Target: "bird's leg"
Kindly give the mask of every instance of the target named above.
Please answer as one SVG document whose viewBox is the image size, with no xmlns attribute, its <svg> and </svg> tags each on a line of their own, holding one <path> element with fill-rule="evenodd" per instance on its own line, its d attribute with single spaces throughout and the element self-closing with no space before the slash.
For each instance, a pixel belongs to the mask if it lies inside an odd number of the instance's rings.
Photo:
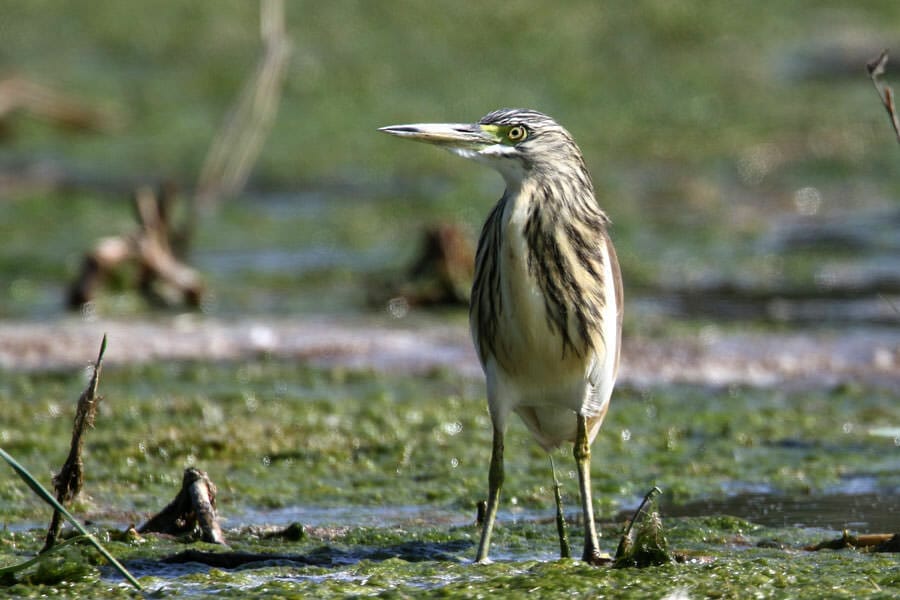
<svg viewBox="0 0 900 600">
<path fill-rule="evenodd" d="M 573 452 L 578 471 L 583 514 L 584 519 L 585 537 L 584 551 L 582 560 L 592 564 L 599 564 L 604 562 L 600 554 L 597 532 L 594 517 L 590 481 L 590 463 L 591 455 L 590 446 L 587 435 L 586 418 L 579 414 L 577 418 L 577 429 Z"/>
<path fill-rule="evenodd" d="M 560 558 L 571 558 L 571 552 L 569 543 L 567 527 L 562 506 L 561 491 L 561 487 L 558 479 L 552 454 L 548 453 L 554 482 L 554 492 L 556 507 L 556 521 L 560 545 Z"/>
<path fill-rule="evenodd" d="M 475 562 L 482 563 L 488 562 L 488 555 L 491 534 L 498 509 L 500 493 L 504 477 L 503 453 L 504 445 L 503 439 L 504 435 L 502 430 L 495 425 L 493 429 L 493 437 L 492 452 L 489 473 L 489 489 L 487 505 L 481 537 Z"/>
</svg>

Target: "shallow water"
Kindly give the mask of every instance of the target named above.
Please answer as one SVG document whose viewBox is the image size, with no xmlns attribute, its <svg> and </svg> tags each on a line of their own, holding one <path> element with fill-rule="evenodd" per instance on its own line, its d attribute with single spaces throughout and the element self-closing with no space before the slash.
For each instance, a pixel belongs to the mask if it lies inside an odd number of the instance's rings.
<svg viewBox="0 0 900 600">
<path fill-rule="evenodd" d="M 684 504 L 673 504 L 664 500 L 659 504 L 662 517 L 704 517 L 725 515 L 745 520 L 753 524 L 776 528 L 797 527 L 839 531 L 846 529 L 860 533 L 883 533 L 900 531 L 900 489 L 850 494 L 834 490 L 825 493 L 802 496 L 781 494 L 776 491 L 738 494 L 722 498 L 700 500 Z M 408 505 L 383 507 L 361 506 L 295 506 L 272 510 L 244 510 L 222 521 L 224 526 L 259 526 L 282 527 L 295 523 L 313 527 L 402 527 L 407 526 L 460 527 L 474 523 L 474 515 L 466 515 L 457 510 L 433 505 Z M 498 522 L 506 524 L 532 521 L 545 522 L 555 518 L 548 510 L 518 509 L 499 511 Z M 623 502 L 624 509 L 616 516 L 619 521 L 629 518 L 639 502 L 636 498 L 633 502 Z M 577 523 L 580 515 L 568 513 L 566 518 Z"/>
<path fill-rule="evenodd" d="M 798 527 L 840 531 L 845 529 L 859 533 L 891 533 L 900 531 L 900 489 L 878 493 L 852 495 L 844 494 L 812 494 L 808 496 L 785 496 L 777 494 L 755 493 L 738 495 L 720 499 L 706 499 L 682 505 L 663 505 L 661 510 L 663 517 L 728 515 L 744 519 L 752 523 L 775 528 Z"/>
<path fill-rule="evenodd" d="M 374 370 L 387 373 L 424 373 L 439 368 L 471 378 L 482 377 L 470 340 L 465 315 L 413 315 L 400 320 L 385 316 L 304 315 L 289 319 L 263 318 L 223 319 L 190 314 L 144 319 L 106 319 L 87 314 L 79 317 L 33 321 L 0 321 L 0 368 L 12 370 L 54 370 L 88 365 L 95 357 L 102 332 L 109 334 L 108 364 L 131 364 L 165 360 L 242 360 L 262 355 L 293 359 L 319 366 Z M 841 329 L 811 328 L 774 332 L 756 332 L 709 325 L 682 334 L 650 335 L 633 334 L 624 339 L 620 384 L 650 386 L 681 384 L 720 386 L 738 385 L 807 387 L 817 389 L 858 382 L 890 388 L 900 387 L 900 329 L 867 327 Z"/>
<path fill-rule="evenodd" d="M 392 527 L 413 524 L 422 524 L 459 526 L 469 523 L 462 514 L 434 505 L 355 506 L 292 506 L 268 510 L 249 508 L 238 512 L 224 521 L 224 525 L 284 527 L 293 523 L 299 523 L 305 526 L 324 527 L 371 527 L 375 526 Z"/>
</svg>

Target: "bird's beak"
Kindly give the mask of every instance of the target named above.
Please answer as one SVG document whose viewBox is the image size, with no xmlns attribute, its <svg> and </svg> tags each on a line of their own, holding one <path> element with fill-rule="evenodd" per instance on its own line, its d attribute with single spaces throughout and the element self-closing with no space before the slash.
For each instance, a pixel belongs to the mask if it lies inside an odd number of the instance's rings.
<svg viewBox="0 0 900 600">
<path fill-rule="evenodd" d="M 497 138 L 486 128 L 476 124 L 428 123 L 430 124 L 417 124 L 397 125 L 379 128 L 379 131 L 412 140 L 424 142 L 458 151 L 478 151 L 498 142 Z"/>
</svg>

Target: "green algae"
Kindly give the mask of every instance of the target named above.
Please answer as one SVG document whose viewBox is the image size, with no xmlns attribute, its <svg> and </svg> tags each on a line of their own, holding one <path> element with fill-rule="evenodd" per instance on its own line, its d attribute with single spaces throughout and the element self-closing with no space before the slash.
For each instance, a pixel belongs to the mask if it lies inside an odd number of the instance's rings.
<svg viewBox="0 0 900 600">
<path fill-rule="evenodd" d="M 723 521 L 724 529 L 715 529 L 715 521 L 694 522 L 688 518 L 676 520 L 678 526 L 667 531 L 671 546 L 682 549 L 680 562 L 643 569 L 595 568 L 573 560 L 537 560 L 520 555 L 485 565 L 470 564 L 472 545 L 446 545 L 443 555 L 416 555 L 414 545 L 409 551 L 374 555 L 369 551 L 371 538 L 361 539 L 353 530 L 326 541 L 319 539 L 287 544 L 265 543 L 248 533 L 229 532 L 233 549 L 336 559 L 332 567 L 308 566 L 283 560 L 253 564 L 235 571 L 187 564 L 179 568 L 155 562 L 156 558 L 178 553 L 184 545 L 171 540 L 149 538 L 139 545 L 116 544 L 114 549 L 140 576 L 141 583 L 153 593 L 220 595 L 227 597 L 352 597 L 356 595 L 377 595 L 381 597 L 405 597 L 433 594 L 452 598 L 509 597 L 526 592 L 539 593 L 543 597 L 565 597 L 589 595 L 620 597 L 662 596 L 680 589 L 690 597 L 743 598 L 749 589 L 760 598 L 828 596 L 877 598 L 890 597 L 900 591 L 900 579 L 896 578 L 897 557 L 852 551 L 802 552 L 799 546 L 822 535 L 820 531 L 804 530 L 788 532 L 785 548 L 773 549 L 764 542 L 780 531 L 756 527 L 755 532 L 734 537 L 733 528 Z M 72 576 L 64 585 L 34 580 L 0 588 L 1 595 L 11 597 L 22 592 L 30 596 L 42 593 L 89 594 L 104 597 L 127 597 L 126 591 L 111 584 L 107 570 Z M 549 521 L 542 526 L 518 524 L 506 528 L 508 539 L 529 537 L 536 528 L 540 530 L 541 541 L 553 548 L 555 525 Z M 696 542 L 690 533 L 694 526 L 701 526 L 727 541 Z M 19 548 L 40 544 L 40 531 L 16 534 Z M 443 536 L 435 528 L 421 526 L 410 532 L 410 537 Z M 0 539 L 5 547 L 11 535 L 4 533 Z M 457 531 L 450 536 L 459 540 L 462 531 Z"/>
<path fill-rule="evenodd" d="M 97 431 L 91 431 L 84 453 L 94 502 L 137 511 L 152 509 L 160 497 L 175 496 L 183 467 L 195 466 L 208 471 L 221 490 L 221 506 L 278 507 L 292 505 L 441 505 L 470 516 L 483 491 L 490 428 L 481 383 L 440 373 L 420 378 L 300 367 L 289 362 L 263 359 L 240 364 L 171 363 L 140 367 L 109 367 L 104 379 Z M 621 388 L 593 449 L 596 494 L 605 514 L 631 503 L 653 485 L 661 486 L 669 503 L 760 487 L 787 493 L 817 493 L 856 475 L 871 477 L 877 488 L 896 483 L 894 439 L 868 435 L 868 430 L 900 421 L 891 390 L 865 388 L 785 391 L 776 389 L 672 387 L 643 390 Z M 0 394 L 8 410 L 0 419 L 4 447 L 34 473 L 48 472 L 62 462 L 75 399 L 82 384 L 76 375 L 6 373 Z M 509 431 L 509 481 L 505 496 L 509 509 L 544 507 L 553 483 L 539 450 L 518 425 Z M 0 492 L 4 514 L 34 515 L 37 508 L 7 484 Z M 557 458 L 563 478 L 564 499 L 571 503 L 575 489 L 571 456 L 561 449 Z"/>
<path fill-rule="evenodd" d="M 493 550 L 494 566 L 469 565 L 477 538 L 475 503 L 485 492 L 490 430 L 481 383 L 440 373 L 417 378 L 335 369 L 314 369 L 263 358 L 237 364 L 194 362 L 105 368 L 96 429 L 89 432 L 85 446 L 85 494 L 73 508 L 78 516 L 93 522 L 104 544 L 148 588 L 265 597 L 316 594 L 407 596 L 437 590 L 449 597 L 504 596 L 539 588 L 543 594 L 639 596 L 683 589 L 692 596 L 738 597 L 751 584 L 764 597 L 808 595 L 816 590 L 879 597 L 878 589 L 897 591 L 898 581 L 886 574 L 897 558 L 852 551 L 805 553 L 799 548 L 835 534 L 821 529 L 763 526 L 728 514 L 665 518 L 666 503 L 729 495 L 735 490 L 764 486 L 775 494 L 822 495 L 856 473 L 871 479 L 871 486 L 890 490 L 897 482 L 894 440 L 866 433 L 900 419 L 890 391 L 859 386 L 813 391 L 679 387 L 620 390 L 594 447 L 593 472 L 604 549 L 612 553 L 624 527 L 627 509 L 654 483 L 664 490 L 661 505 L 667 546 L 685 562 L 637 571 L 590 568 L 575 561 L 558 561 L 551 480 L 544 458 L 518 422 L 508 433 L 508 475 Z M 158 510 L 176 493 L 186 465 L 206 469 L 219 488 L 218 502 L 231 550 L 315 557 L 314 565 L 279 563 L 225 572 L 196 565 L 179 569 L 157 562 L 186 548 L 185 543 L 148 536 L 134 540 L 117 534 Z M 63 460 L 76 397 L 85 383 L 77 373 L 3 373 L 0 400 L 8 409 L 0 419 L 3 445 L 34 473 L 51 473 Z M 38 550 L 49 512 L 11 475 L 0 479 L 0 562 L 9 565 Z M 88 559 L 87 566 L 54 577 L 33 573 L 0 590 L 0 597 L 68 585 L 78 593 L 121 595 L 111 570 Z M 322 507 L 316 522 L 304 524 L 304 535 L 289 539 L 264 535 L 257 527 L 289 508 Z M 568 472 L 571 456 L 559 451 L 565 504 L 577 507 L 577 484 Z M 582 535 L 578 519 L 572 519 L 572 540 Z M 411 506 L 428 507 L 421 511 L 391 510 Z M 362 515 L 374 515 L 375 523 L 364 525 Z"/>
</svg>

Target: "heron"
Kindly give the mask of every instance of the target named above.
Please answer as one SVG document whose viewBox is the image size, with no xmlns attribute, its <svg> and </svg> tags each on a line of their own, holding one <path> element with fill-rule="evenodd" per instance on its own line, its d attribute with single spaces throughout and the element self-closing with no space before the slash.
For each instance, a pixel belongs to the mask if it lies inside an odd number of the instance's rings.
<svg viewBox="0 0 900 600">
<path fill-rule="evenodd" d="M 554 478 L 558 529 L 562 557 L 569 552 L 565 524 L 552 450 L 571 442 L 578 476 L 584 527 L 583 561 L 599 565 L 608 559 L 600 552 L 590 485 L 591 447 L 608 409 L 619 366 L 623 307 L 622 282 L 616 253 L 608 232 L 610 220 L 596 200 L 593 183 L 580 150 L 570 133 L 549 116 L 531 109 L 496 109 L 473 124 L 431 123 L 384 126 L 380 131 L 411 140 L 433 144 L 497 170 L 505 181 L 505 192 L 487 216 L 479 238 L 469 312 L 471 334 L 485 377 L 493 438 L 488 480 L 488 498 L 475 562 L 488 563 L 490 543 L 504 479 L 504 437 L 511 412 L 518 414 L 538 444 L 549 454 Z"/>
</svg>

